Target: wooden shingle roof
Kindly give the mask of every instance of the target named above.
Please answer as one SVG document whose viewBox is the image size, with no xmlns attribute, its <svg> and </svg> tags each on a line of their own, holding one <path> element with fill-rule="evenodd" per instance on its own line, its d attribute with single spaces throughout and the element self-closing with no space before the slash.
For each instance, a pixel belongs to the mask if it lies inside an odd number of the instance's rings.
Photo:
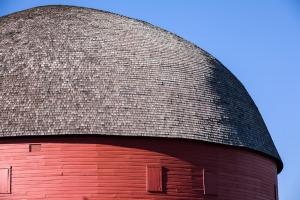
<svg viewBox="0 0 300 200">
<path fill-rule="evenodd" d="M 269 155 L 277 161 L 280 172 L 282 163 L 264 122 L 255 104 L 239 80 L 215 58 L 193 44 L 173 34 L 145 22 L 98 10 L 67 6 L 47 6 L 30 9 L 0 18 L 0 137 L 48 135 L 87 134 L 180 138 L 189 139 L 248 148 Z"/>
</svg>

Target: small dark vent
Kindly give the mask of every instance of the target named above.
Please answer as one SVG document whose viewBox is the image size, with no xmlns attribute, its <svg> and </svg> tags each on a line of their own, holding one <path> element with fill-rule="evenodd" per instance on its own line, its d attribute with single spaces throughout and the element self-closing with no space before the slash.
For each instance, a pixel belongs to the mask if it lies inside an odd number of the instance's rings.
<svg viewBox="0 0 300 200">
<path fill-rule="evenodd" d="M 41 144 L 29 144 L 29 152 L 37 152 L 41 151 Z"/>
</svg>

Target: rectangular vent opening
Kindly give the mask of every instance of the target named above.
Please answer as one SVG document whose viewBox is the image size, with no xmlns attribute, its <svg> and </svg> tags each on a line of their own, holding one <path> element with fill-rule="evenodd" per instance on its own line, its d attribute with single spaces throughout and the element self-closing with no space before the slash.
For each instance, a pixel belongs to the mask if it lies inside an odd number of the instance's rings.
<svg viewBox="0 0 300 200">
<path fill-rule="evenodd" d="M 0 168 L 0 194 L 10 194 L 11 192 L 11 168 Z"/>
<path fill-rule="evenodd" d="M 203 169 L 203 181 L 204 195 L 217 195 L 218 186 L 217 185 L 217 178 L 216 174 Z"/>
<path fill-rule="evenodd" d="M 41 151 L 41 144 L 29 144 L 29 152 L 37 152 Z"/>
<path fill-rule="evenodd" d="M 162 177 L 162 167 L 159 165 L 147 165 L 147 191 L 150 192 L 163 192 Z"/>
</svg>

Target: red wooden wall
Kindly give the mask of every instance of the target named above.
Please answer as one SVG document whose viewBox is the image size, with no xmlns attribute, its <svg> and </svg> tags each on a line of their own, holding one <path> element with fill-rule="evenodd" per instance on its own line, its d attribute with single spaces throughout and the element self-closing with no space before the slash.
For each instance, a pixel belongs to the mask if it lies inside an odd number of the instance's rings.
<svg viewBox="0 0 300 200">
<path fill-rule="evenodd" d="M 11 194 L 0 194 L 0 200 L 74 200 L 147 199 L 154 200 L 158 199 L 171 200 L 175 199 L 198 200 L 204 199 L 213 200 L 252 200 L 256 199 L 265 200 L 275 200 L 274 189 L 277 179 L 276 164 L 269 158 L 254 152 L 221 145 L 209 144 L 188 140 L 166 139 L 162 138 L 95 136 L 71 136 L 65 137 L 20 138 L 0 139 L 0 168 L 11 167 Z M 147 177 L 160 177 L 159 171 L 154 171 L 152 175 L 147 174 L 147 168 L 161 166 L 161 186 L 157 183 L 148 183 Z M 148 191 L 147 187 L 161 188 L 162 192 Z"/>
</svg>

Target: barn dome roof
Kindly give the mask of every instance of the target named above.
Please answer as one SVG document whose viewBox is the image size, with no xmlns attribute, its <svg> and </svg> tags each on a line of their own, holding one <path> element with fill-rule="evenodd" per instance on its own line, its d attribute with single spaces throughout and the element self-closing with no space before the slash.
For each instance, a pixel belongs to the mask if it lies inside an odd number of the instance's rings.
<svg viewBox="0 0 300 200">
<path fill-rule="evenodd" d="M 0 137 L 43 135 L 88 134 L 182 138 L 242 147 L 261 152 L 272 157 L 277 161 L 280 172 L 282 163 L 264 122 L 255 104 L 239 80 L 215 58 L 193 44 L 173 34 L 145 22 L 98 10 L 67 6 L 47 6 L 30 9 L 0 18 Z"/>
</svg>

